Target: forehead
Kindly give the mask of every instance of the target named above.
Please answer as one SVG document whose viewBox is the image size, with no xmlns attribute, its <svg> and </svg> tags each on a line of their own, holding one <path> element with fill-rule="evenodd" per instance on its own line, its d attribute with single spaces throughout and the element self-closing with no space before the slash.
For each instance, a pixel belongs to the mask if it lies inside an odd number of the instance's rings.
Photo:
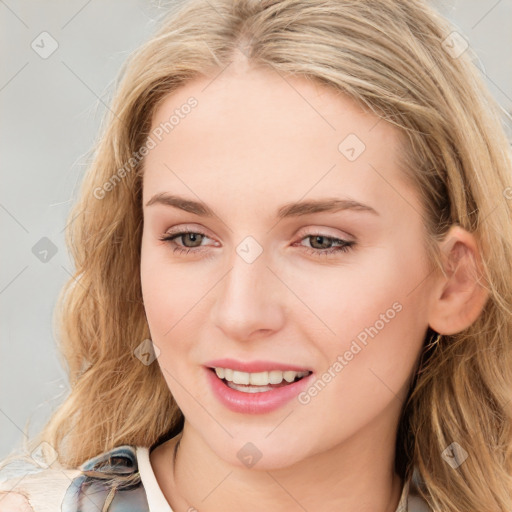
<svg viewBox="0 0 512 512">
<path fill-rule="evenodd" d="M 196 79 L 168 95 L 153 115 L 151 133 L 156 144 L 144 160 L 144 199 L 158 192 L 170 190 L 204 199 L 211 198 L 213 191 L 221 192 L 232 201 L 255 206 L 263 200 L 281 204 L 287 200 L 296 200 L 306 195 L 323 197 L 341 195 L 355 196 L 370 203 L 385 203 L 398 193 L 396 187 L 403 187 L 398 168 L 400 149 L 400 134 L 396 128 L 361 108 L 344 94 L 333 89 L 302 77 L 284 77 L 270 70 L 248 68 L 241 70 L 225 71 L 216 77 Z"/>
</svg>

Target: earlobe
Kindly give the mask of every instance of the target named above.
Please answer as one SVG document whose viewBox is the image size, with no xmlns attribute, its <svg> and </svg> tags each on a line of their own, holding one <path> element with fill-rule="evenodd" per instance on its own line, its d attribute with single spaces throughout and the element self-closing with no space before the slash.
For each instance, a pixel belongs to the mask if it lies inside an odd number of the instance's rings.
<svg viewBox="0 0 512 512">
<path fill-rule="evenodd" d="M 432 289 L 429 324 L 432 329 L 439 333 L 448 335 L 461 332 L 475 322 L 486 304 L 489 294 L 483 277 L 481 257 L 475 237 L 469 232 L 455 224 L 448 232 L 440 247 L 443 262 L 444 274 L 440 271 Z"/>
</svg>

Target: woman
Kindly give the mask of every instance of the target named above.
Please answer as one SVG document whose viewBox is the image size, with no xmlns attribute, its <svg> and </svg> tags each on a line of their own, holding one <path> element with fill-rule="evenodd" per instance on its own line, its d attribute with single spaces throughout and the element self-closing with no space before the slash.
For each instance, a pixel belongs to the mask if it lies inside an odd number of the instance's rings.
<svg viewBox="0 0 512 512">
<path fill-rule="evenodd" d="M 71 213 L 68 241 L 77 269 L 61 296 L 61 350 L 69 366 L 71 393 L 28 449 L 40 447 L 48 468 L 3 484 L 4 498 L 40 510 L 198 510 L 441 511 L 511 510 L 510 462 L 511 338 L 511 158 L 498 107 L 485 88 L 463 39 L 425 1 L 255 0 L 202 2 L 190 0 L 175 5 L 157 34 L 128 60 L 78 202 Z"/>
</svg>

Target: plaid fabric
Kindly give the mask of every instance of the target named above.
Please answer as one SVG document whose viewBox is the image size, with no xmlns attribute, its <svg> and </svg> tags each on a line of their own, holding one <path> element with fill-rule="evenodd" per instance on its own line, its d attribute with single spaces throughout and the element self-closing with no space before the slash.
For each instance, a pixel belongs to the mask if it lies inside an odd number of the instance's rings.
<svg viewBox="0 0 512 512">
<path fill-rule="evenodd" d="M 17 468 L 8 480 L 0 481 L 0 510 L 31 512 L 149 512 L 148 498 L 141 479 L 137 457 L 137 446 L 122 445 L 85 461 L 79 468 L 68 470 L 57 469 L 35 470 L 31 465 L 31 472 L 26 468 Z M 395 512 L 432 512 L 425 501 L 421 498 L 418 491 L 419 475 L 415 473 L 414 477 L 404 484 L 399 504 Z"/>
<path fill-rule="evenodd" d="M 101 454 L 86 461 L 79 467 L 81 474 L 73 479 L 65 494 L 62 505 L 62 512 L 149 512 L 149 508 L 146 493 L 139 474 L 135 448 L 129 445 L 123 445 Z"/>
</svg>

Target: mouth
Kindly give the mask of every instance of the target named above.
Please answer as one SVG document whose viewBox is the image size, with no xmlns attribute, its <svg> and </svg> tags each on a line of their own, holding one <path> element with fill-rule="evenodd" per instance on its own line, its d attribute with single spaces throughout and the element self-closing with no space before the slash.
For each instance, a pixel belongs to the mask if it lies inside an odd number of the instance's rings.
<svg viewBox="0 0 512 512">
<path fill-rule="evenodd" d="M 289 386 L 307 377 L 314 372 L 308 370 L 300 372 L 292 371 L 282 371 L 278 370 L 253 373 L 235 371 L 227 368 L 212 367 L 208 367 L 209 371 L 228 388 L 246 393 L 260 393 L 283 387 Z"/>
<path fill-rule="evenodd" d="M 221 405 L 235 413 L 244 414 L 266 414 L 276 410 L 295 399 L 308 386 L 312 385 L 314 377 L 314 372 L 306 368 L 262 361 L 250 363 L 250 368 L 253 372 L 246 372 L 230 368 L 225 366 L 234 366 L 247 369 L 248 365 L 232 360 L 225 360 L 221 362 L 211 362 L 203 366 L 212 394 Z M 275 370 L 266 371 L 265 368 L 274 368 L 281 366 L 282 370 Z"/>
</svg>

